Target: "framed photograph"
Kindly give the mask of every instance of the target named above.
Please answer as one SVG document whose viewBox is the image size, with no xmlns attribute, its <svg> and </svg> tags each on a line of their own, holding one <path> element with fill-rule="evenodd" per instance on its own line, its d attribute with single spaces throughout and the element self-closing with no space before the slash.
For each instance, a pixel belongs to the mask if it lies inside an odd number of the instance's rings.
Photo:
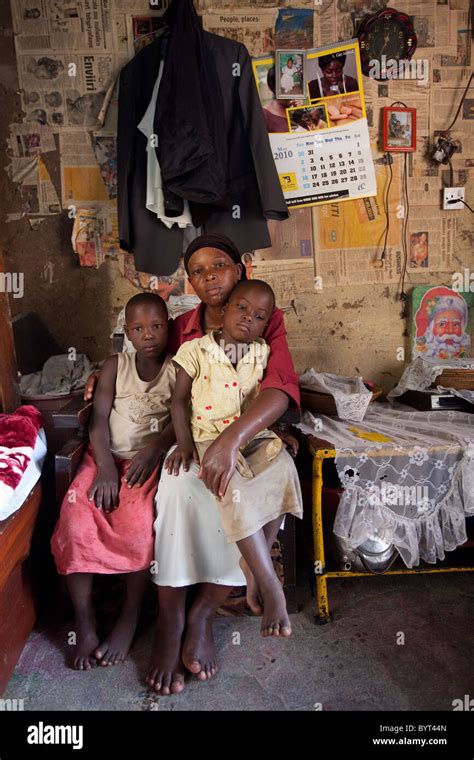
<svg viewBox="0 0 474 760">
<path fill-rule="evenodd" d="M 275 50 L 275 74 L 276 94 L 278 99 L 286 99 L 290 100 L 301 99 L 306 100 L 307 90 L 306 59 L 304 50 Z"/>
<path fill-rule="evenodd" d="M 412 108 L 390 107 L 386 107 L 382 108 L 383 129 L 382 146 L 384 151 L 389 152 L 404 152 L 416 150 L 416 109 Z"/>
</svg>

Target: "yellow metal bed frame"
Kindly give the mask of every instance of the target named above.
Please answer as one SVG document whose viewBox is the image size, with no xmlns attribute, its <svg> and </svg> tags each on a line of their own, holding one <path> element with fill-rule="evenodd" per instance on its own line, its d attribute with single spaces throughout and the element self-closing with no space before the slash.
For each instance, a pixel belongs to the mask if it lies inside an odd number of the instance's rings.
<svg viewBox="0 0 474 760">
<path fill-rule="evenodd" d="M 323 503 L 323 460 L 336 458 L 336 450 L 328 447 L 328 443 L 313 436 L 305 436 L 306 444 L 313 458 L 312 467 L 312 521 L 313 533 L 316 587 L 316 622 L 321 624 L 331 622 L 332 616 L 329 607 L 327 585 L 328 579 L 358 577 L 370 577 L 392 575 L 419 574 L 423 573 L 474 572 L 474 566 L 390 570 L 382 574 L 347 571 L 327 571 L 325 567 L 325 552 L 323 532 L 323 518 L 322 513 Z M 385 457 L 388 453 L 400 455 L 400 451 L 389 451 L 385 449 L 379 453 Z M 440 445 L 439 447 L 430 447 L 432 451 L 445 449 Z M 371 457 L 378 454 L 371 449 Z"/>
</svg>

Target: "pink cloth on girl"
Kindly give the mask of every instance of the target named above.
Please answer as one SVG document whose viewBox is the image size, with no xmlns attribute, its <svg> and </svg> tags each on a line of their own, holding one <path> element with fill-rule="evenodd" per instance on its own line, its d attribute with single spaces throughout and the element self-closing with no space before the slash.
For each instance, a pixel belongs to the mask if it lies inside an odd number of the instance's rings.
<svg viewBox="0 0 474 760">
<path fill-rule="evenodd" d="M 120 477 L 119 502 L 118 508 L 108 514 L 96 507 L 95 502 L 89 500 L 87 494 L 96 476 L 97 470 L 92 450 L 89 446 L 63 501 L 59 519 L 51 541 L 52 550 L 59 574 L 84 573 L 115 574 L 141 571 L 148 568 L 153 558 L 153 546 L 154 498 L 158 483 L 158 466 L 143 485 L 130 488 L 123 480 L 131 461 L 114 457 Z"/>
</svg>

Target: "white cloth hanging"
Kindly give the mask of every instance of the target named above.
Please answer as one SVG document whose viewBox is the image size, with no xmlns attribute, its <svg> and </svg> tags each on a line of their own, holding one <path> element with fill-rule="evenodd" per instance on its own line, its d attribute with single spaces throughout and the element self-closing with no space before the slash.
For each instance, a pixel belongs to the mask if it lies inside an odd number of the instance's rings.
<svg viewBox="0 0 474 760">
<path fill-rule="evenodd" d="M 192 220 L 188 200 L 183 200 L 183 212 L 180 216 L 167 217 L 165 213 L 164 200 L 160 167 L 156 154 L 156 146 L 151 139 L 154 134 L 154 117 L 159 87 L 163 72 L 164 60 L 162 60 L 149 105 L 138 127 L 147 139 L 147 176 L 146 199 L 146 208 L 151 211 L 170 229 L 176 223 L 181 229 L 192 225 Z"/>
</svg>

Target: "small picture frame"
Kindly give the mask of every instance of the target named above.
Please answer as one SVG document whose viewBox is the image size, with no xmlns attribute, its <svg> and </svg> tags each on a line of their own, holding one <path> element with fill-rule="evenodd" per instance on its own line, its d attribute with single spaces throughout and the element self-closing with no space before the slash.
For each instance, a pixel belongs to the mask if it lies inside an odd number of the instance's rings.
<svg viewBox="0 0 474 760">
<path fill-rule="evenodd" d="M 306 100 L 307 92 L 306 54 L 304 50 L 275 50 L 275 73 L 276 95 L 279 100 L 285 99 L 290 100 Z"/>
<path fill-rule="evenodd" d="M 408 152 L 416 150 L 416 108 L 394 107 L 389 106 L 382 109 L 383 128 L 382 139 L 382 147 L 385 152 Z"/>
</svg>

